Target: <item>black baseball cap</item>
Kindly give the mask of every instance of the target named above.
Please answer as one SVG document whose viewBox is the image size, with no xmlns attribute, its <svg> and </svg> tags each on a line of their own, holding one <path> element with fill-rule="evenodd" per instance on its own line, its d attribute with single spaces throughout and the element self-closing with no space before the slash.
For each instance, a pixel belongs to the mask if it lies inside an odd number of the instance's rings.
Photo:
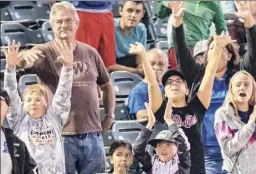
<svg viewBox="0 0 256 174">
<path fill-rule="evenodd" d="M 155 138 L 156 139 L 153 139 L 149 141 L 148 140 L 148 144 L 156 148 L 157 144 L 161 142 L 162 141 L 166 141 L 170 143 L 173 143 L 177 145 L 177 143 L 173 136 L 173 134 L 168 130 L 164 130 L 160 132 L 159 132 Z"/>
<path fill-rule="evenodd" d="M 0 89 L 0 95 L 5 101 L 8 106 L 10 105 L 10 98 L 6 90 L 2 89 Z"/>
<path fill-rule="evenodd" d="M 184 75 L 180 72 L 176 70 L 170 70 L 166 72 L 162 78 L 162 83 L 165 87 L 165 85 L 169 77 L 174 76 L 178 76 L 182 79 L 185 80 L 185 79 Z"/>
</svg>

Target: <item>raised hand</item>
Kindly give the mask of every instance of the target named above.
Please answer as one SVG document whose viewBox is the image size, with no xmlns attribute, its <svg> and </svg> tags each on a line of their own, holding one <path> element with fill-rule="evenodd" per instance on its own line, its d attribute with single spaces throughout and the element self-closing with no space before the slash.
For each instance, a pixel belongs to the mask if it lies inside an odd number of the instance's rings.
<svg viewBox="0 0 256 174">
<path fill-rule="evenodd" d="M 156 121 L 156 119 L 154 113 L 152 111 L 151 106 L 147 103 L 145 101 L 145 105 L 148 115 L 148 122 L 146 127 L 149 129 L 151 129 L 155 123 Z"/>
<path fill-rule="evenodd" d="M 172 125 L 174 123 L 172 117 L 173 108 L 172 110 L 173 100 L 170 98 L 168 98 L 168 100 L 165 111 L 164 118 L 165 121 L 168 126 Z"/>
<path fill-rule="evenodd" d="M 59 42 L 58 42 L 57 46 L 59 47 L 60 56 L 56 59 L 58 59 L 58 61 L 62 62 L 64 66 L 69 67 L 73 67 L 73 46 L 71 42 L 69 47 L 66 40 L 64 40 Z"/>
<path fill-rule="evenodd" d="M 138 43 L 140 42 L 135 42 L 135 44 L 130 44 L 129 53 L 132 54 L 140 55 L 141 56 L 146 53 L 146 51 L 143 45 L 144 44 Z"/>
<path fill-rule="evenodd" d="M 172 10 L 172 22 L 173 26 L 177 28 L 178 27 L 182 24 L 183 20 L 184 12 L 184 2 L 182 1 L 172 1 L 168 3 L 168 7 Z"/>
<path fill-rule="evenodd" d="M 250 1 L 236 1 L 235 3 L 237 10 L 236 14 L 235 12 L 234 14 L 241 19 L 239 20 L 243 22 L 244 22 L 245 27 L 250 28 L 254 25 L 255 22 L 254 21 L 251 10 L 250 5 Z"/>
<path fill-rule="evenodd" d="M 17 45 L 15 40 L 11 41 L 13 42 L 9 41 L 8 44 L 8 48 L 4 47 L 3 50 L 4 53 L 6 58 L 6 64 L 8 68 L 16 68 L 17 62 L 19 62 L 20 59 L 18 55 L 20 46 L 20 42 L 19 41 Z"/>
<path fill-rule="evenodd" d="M 232 40 L 230 35 L 226 34 L 225 35 L 223 31 L 220 36 L 215 35 L 214 38 L 213 42 L 212 41 L 211 45 L 214 44 L 213 45 L 223 49 L 224 48 L 229 44 L 236 42 L 236 40 Z"/>
</svg>

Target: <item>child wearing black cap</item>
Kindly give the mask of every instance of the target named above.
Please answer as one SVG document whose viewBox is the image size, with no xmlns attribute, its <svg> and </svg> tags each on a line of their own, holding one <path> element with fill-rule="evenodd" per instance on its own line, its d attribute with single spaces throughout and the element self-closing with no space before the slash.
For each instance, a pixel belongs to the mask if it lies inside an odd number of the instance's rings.
<svg viewBox="0 0 256 174">
<path fill-rule="evenodd" d="M 9 103 L 10 105 L 10 99 L 8 93 L 4 90 L 0 90 L 1 116 L 1 171 L 0 173 L 5 174 L 34 174 L 38 173 L 37 170 L 37 166 L 35 162 L 31 156 L 30 155 L 26 147 L 24 142 L 20 140 L 17 136 L 14 135 L 12 130 L 8 128 L 3 127 L 3 122 L 5 118 L 8 113 Z"/>
<path fill-rule="evenodd" d="M 146 173 L 159 174 L 178 174 L 180 173 L 185 174 L 189 174 L 190 170 L 191 163 L 190 158 L 190 145 L 187 138 L 182 129 L 181 129 L 175 124 L 170 115 L 172 111 L 171 107 L 173 102 L 170 100 L 167 105 L 164 117 L 164 119 L 168 126 L 170 130 L 164 130 L 157 134 L 156 138 L 149 141 L 152 132 L 151 130 L 156 120 L 151 108 L 146 102 L 145 104 L 148 114 L 148 122 L 145 129 L 140 133 L 134 144 L 134 155 L 137 160 L 143 165 L 143 169 Z M 156 154 L 151 156 L 149 152 L 145 151 L 147 144 L 148 144 L 156 148 Z"/>
</svg>

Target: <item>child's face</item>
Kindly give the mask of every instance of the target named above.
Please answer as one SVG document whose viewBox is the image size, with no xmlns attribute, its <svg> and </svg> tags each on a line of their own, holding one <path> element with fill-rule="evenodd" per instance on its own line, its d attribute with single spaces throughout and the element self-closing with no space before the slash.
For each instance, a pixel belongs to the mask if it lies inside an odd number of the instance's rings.
<svg viewBox="0 0 256 174">
<path fill-rule="evenodd" d="M 133 162 L 133 155 L 131 151 L 126 147 L 120 147 L 118 148 L 117 148 L 113 154 L 111 161 L 113 163 L 114 169 L 115 171 L 119 171 L 120 173 L 125 172 L 128 170 Z"/>
<path fill-rule="evenodd" d="M 5 118 L 8 112 L 8 105 L 6 103 L 4 98 L 0 97 L 0 99 L 1 109 L 0 107 L 1 111 L 0 109 L 1 115 L 1 127 L 3 124 L 4 118 Z"/>
<path fill-rule="evenodd" d="M 47 107 L 47 103 L 44 97 L 36 92 L 28 92 L 24 97 L 24 108 L 25 110 L 31 117 L 36 118 L 41 118 L 46 112 Z"/>
<path fill-rule="evenodd" d="M 166 162 L 172 159 L 177 153 L 177 145 L 173 143 L 171 143 L 167 141 L 161 141 L 161 142 L 157 144 L 156 151 L 157 154 L 159 158 L 162 162 Z"/>
<path fill-rule="evenodd" d="M 239 104 L 239 103 L 241 104 L 248 103 L 252 95 L 253 87 L 252 81 L 249 76 L 248 76 L 244 74 L 239 74 L 233 79 L 232 84 L 232 92 L 234 101 Z"/>
</svg>

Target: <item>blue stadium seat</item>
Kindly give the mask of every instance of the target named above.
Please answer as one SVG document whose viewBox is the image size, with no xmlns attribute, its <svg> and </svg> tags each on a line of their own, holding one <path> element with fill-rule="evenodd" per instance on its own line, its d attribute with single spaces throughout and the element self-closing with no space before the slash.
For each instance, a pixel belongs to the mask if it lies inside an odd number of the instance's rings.
<svg viewBox="0 0 256 174">
<path fill-rule="evenodd" d="M 111 73 L 111 81 L 114 87 L 115 92 L 116 96 L 116 103 L 119 104 L 125 103 L 125 101 L 128 97 L 131 91 L 136 85 L 138 83 L 142 80 L 135 74 L 129 72 L 123 71 L 117 71 Z"/>
<path fill-rule="evenodd" d="M 23 96 L 25 90 L 28 85 L 36 84 L 38 83 L 37 79 L 37 75 L 35 74 L 24 74 L 26 75 L 22 75 L 19 80 L 18 87 L 20 95 L 21 96 Z"/>
<path fill-rule="evenodd" d="M 43 23 L 42 26 L 41 30 L 43 39 L 44 39 L 44 42 L 48 42 L 53 40 L 54 39 L 54 35 L 52 29 L 52 28 L 49 21 L 47 21 Z"/>
<path fill-rule="evenodd" d="M 30 1 L 11 1 L 11 2 L 7 7 L 8 10 L 13 21 L 26 20 L 32 20 L 45 19 L 49 19 L 50 7 L 48 4 L 45 4 L 39 5 L 34 2 Z"/>
<path fill-rule="evenodd" d="M 2 23 L 1 26 L 1 41 L 2 45 L 7 45 L 9 40 L 15 40 L 21 42 L 22 47 L 23 46 L 29 44 L 35 44 L 44 43 L 44 41 L 42 37 L 41 31 L 40 29 L 36 30 L 32 30 L 27 28 L 23 25 L 19 23 L 15 23 L 11 22 L 13 23 Z"/>
</svg>

